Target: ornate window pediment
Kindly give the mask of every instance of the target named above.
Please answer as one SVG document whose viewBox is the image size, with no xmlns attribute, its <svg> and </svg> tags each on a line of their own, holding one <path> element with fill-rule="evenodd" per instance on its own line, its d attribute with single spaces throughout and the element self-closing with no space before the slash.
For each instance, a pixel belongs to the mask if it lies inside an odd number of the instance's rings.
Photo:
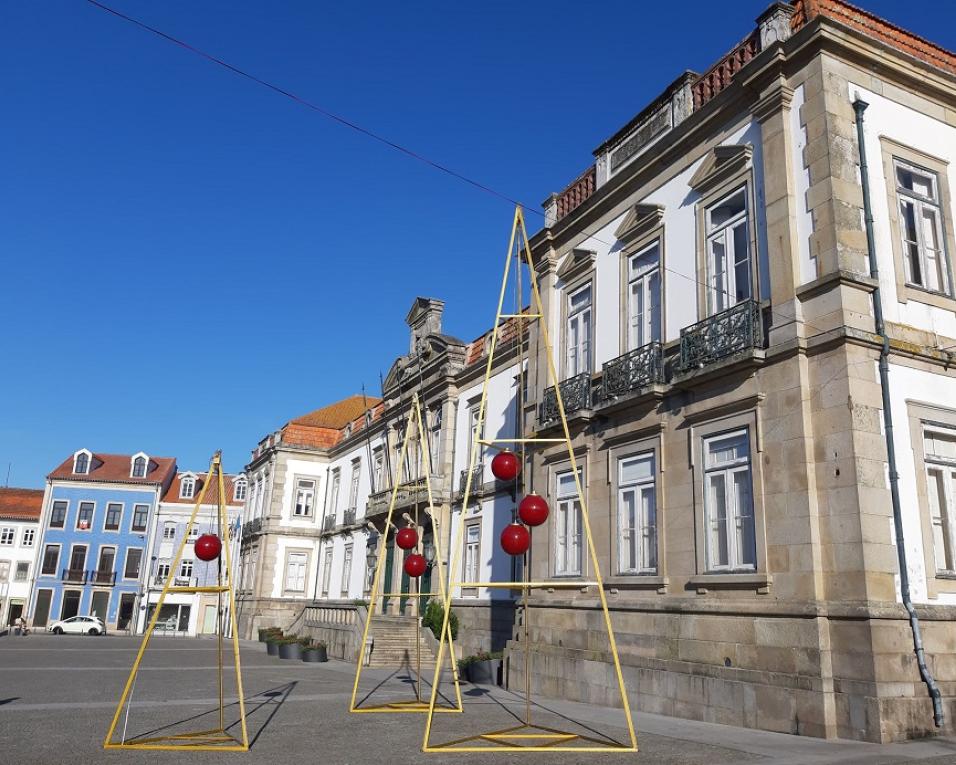
<svg viewBox="0 0 956 765">
<path fill-rule="evenodd" d="M 690 187 L 702 194 L 706 193 L 716 188 L 721 184 L 746 169 L 752 166 L 753 146 L 748 144 L 741 145 L 719 146 L 714 148 L 706 157 L 689 182 Z"/>
<path fill-rule="evenodd" d="M 615 232 L 615 237 L 626 244 L 633 243 L 660 226 L 664 215 L 664 207 L 661 205 L 640 203 L 633 206 Z"/>
<path fill-rule="evenodd" d="M 557 272 L 557 276 L 565 282 L 571 281 L 590 270 L 594 265 L 596 258 L 596 252 L 591 250 L 575 248 L 571 252 L 565 259 L 563 263 Z"/>
</svg>

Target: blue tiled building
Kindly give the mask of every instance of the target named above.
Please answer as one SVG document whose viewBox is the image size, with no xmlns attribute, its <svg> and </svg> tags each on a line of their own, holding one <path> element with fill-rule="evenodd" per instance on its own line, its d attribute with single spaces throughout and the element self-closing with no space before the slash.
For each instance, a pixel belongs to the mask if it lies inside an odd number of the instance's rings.
<svg viewBox="0 0 956 765">
<path fill-rule="evenodd" d="M 158 504 L 176 472 L 175 458 L 152 457 L 142 452 L 132 455 L 99 454 L 82 448 L 66 460 L 48 476 L 40 525 L 37 573 L 30 604 L 30 618 L 35 628 L 43 628 L 50 622 L 80 614 L 100 615 L 109 630 L 128 630 L 135 624 L 135 615 L 140 610 L 144 579 L 149 567 L 150 537 Z"/>
</svg>

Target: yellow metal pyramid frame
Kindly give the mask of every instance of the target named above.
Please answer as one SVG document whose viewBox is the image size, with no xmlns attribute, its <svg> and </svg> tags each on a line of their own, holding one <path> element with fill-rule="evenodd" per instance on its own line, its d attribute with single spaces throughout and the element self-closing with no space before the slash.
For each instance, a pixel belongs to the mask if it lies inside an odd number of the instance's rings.
<svg viewBox="0 0 956 765">
<path fill-rule="evenodd" d="M 207 491 L 215 480 L 218 490 L 218 526 L 223 532 L 222 544 L 225 556 L 225 570 L 220 569 L 219 583 L 215 586 L 173 586 L 174 576 L 168 576 L 145 633 L 103 744 L 104 749 L 217 751 L 248 751 L 249 745 L 240 662 L 239 645 L 232 574 L 231 546 L 229 536 L 229 520 L 226 513 L 224 479 L 221 461 L 221 452 L 217 451 L 212 458 L 208 473 L 191 515 L 184 535 L 169 572 L 177 571 L 192 528 L 195 524 Z M 218 728 L 172 735 L 125 740 L 125 731 L 120 741 L 113 740 L 123 710 L 129 700 L 142 660 L 159 618 L 161 607 L 169 593 L 215 593 L 228 595 L 228 610 L 237 686 L 241 733 L 241 739 L 227 732 L 224 717 L 224 692 L 223 621 L 220 610 L 217 627 L 218 685 Z"/>
<path fill-rule="evenodd" d="M 435 512 L 431 482 L 430 450 L 427 446 L 420 402 L 417 393 L 413 393 L 409 408 L 409 414 L 390 500 L 384 531 L 381 536 L 376 566 L 357 664 L 349 711 L 353 713 L 399 713 L 452 712 L 461 713 L 463 709 L 453 642 L 449 634 L 450 649 L 449 653 L 456 697 L 456 706 L 436 705 L 433 696 L 431 705 L 422 700 L 421 635 L 420 613 L 416 632 L 417 680 L 416 699 L 369 705 L 362 705 L 358 698 L 358 690 L 365 658 L 365 652 L 371 623 L 379 598 L 400 597 L 416 597 L 420 605 L 422 597 L 439 596 L 445 603 L 445 578 L 442 563 L 440 539 L 440 521 Z M 392 519 L 401 482 L 400 478 L 408 456 L 408 445 L 417 436 L 420 445 L 427 496 L 427 506 L 424 511 L 432 518 L 436 570 L 439 587 L 439 591 L 408 593 L 398 592 L 378 594 L 379 582 L 385 562 L 387 542 L 394 526 Z M 420 534 L 416 551 L 420 552 L 423 541 Z"/>
<path fill-rule="evenodd" d="M 547 326 L 532 259 L 522 210 L 519 205 L 515 211 L 494 326 L 490 343 L 479 408 L 479 415 L 461 507 L 467 508 L 472 495 L 472 480 L 481 446 L 500 449 L 506 444 L 562 444 L 566 446 L 581 508 L 581 515 L 593 576 L 593 580 L 572 580 L 530 581 L 530 569 L 525 567 L 525 581 L 459 582 L 465 538 L 465 524 L 459 524 L 450 568 L 452 575 L 445 596 L 444 620 L 423 741 L 422 751 L 430 753 L 505 752 L 576 752 L 605 753 L 637 751 L 637 742 L 596 550 L 591 530 L 585 496 L 570 434 Z M 522 724 L 508 728 L 470 736 L 439 744 L 432 742 L 432 725 L 440 679 L 442 655 L 445 645 L 452 597 L 456 589 L 467 587 L 519 589 L 525 593 L 525 620 L 527 624 L 528 593 L 531 589 L 596 587 L 606 628 L 630 743 L 622 744 L 534 724 L 531 716 L 530 685 L 526 686 L 526 715 Z M 485 439 L 481 437 L 486 412 L 487 398 L 497 344 L 503 318 L 518 321 L 518 343 L 523 339 L 523 321 L 537 319 L 541 340 L 544 346 L 550 383 L 554 388 L 563 436 L 559 438 L 505 438 Z M 519 286 L 522 261 L 528 266 L 532 304 L 530 313 L 505 314 L 503 310 L 511 269 L 514 264 Z M 524 649 L 527 658 L 530 647 L 526 641 Z"/>
</svg>

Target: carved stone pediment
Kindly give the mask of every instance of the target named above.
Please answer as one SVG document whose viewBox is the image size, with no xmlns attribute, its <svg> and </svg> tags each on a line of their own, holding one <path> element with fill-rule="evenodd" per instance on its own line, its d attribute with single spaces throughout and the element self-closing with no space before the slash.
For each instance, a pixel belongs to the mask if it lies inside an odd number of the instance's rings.
<svg viewBox="0 0 956 765">
<path fill-rule="evenodd" d="M 581 249 L 575 248 L 566 257 L 564 261 L 557 271 L 557 276 L 562 280 L 567 282 L 588 271 L 592 268 L 596 259 L 596 252 L 591 250 Z"/>
<path fill-rule="evenodd" d="M 705 158 L 703 162 L 691 178 L 689 184 L 693 189 L 703 194 L 717 187 L 725 181 L 742 171 L 752 166 L 752 160 L 753 148 L 751 144 L 720 146 L 714 148 Z"/>
<path fill-rule="evenodd" d="M 615 237 L 626 244 L 630 244 L 656 229 L 662 223 L 665 208 L 661 205 L 640 203 L 633 206 L 615 232 Z"/>
</svg>

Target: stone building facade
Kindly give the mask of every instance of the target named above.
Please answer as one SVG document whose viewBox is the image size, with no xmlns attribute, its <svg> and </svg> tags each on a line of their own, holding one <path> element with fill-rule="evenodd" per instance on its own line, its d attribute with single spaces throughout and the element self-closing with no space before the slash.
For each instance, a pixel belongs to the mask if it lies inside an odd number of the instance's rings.
<svg viewBox="0 0 956 765">
<path fill-rule="evenodd" d="M 705 74 L 687 73 L 595 151 L 595 166 L 545 205 L 548 223 L 531 241 L 594 536 L 632 702 L 639 710 L 813 736 L 889 741 L 934 733 L 933 704 L 917 665 L 912 627 L 901 595 L 897 545 L 902 544 L 929 675 L 936 682 L 948 732 L 956 715 L 956 564 L 954 560 L 956 449 L 956 311 L 953 185 L 956 138 L 956 55 L 839 0 L 799 0 L 771 5 L 743 42 Z M 579 592 L 536 590 L 529 618 L 533 689 L 552 696 L 619 704 L 594 587 Z M 544 448 L 532 458 L 536 486 L 546 487 L 553 518 L 534 535 L 532 579 L 588 575 L 576 496 L 565 455 Z M 536 344 L 526 426 L 545 436 L 556 430 L 541 344 Z M 517 632 L 510 645 L 512 681 L 521 683 L 523 645 Z M 891 405 L 896 465 L 889 465 L 883 391 Z M 885 318 L 887 385 L 878 371 L 884 343 L 874 310 L 877 296 Z M 895 531 L 890 480 L 898 475 L 902 540 Z M 868 160 L 868 205 L 861 176 L 858 113 Z M 868 261 L 871 240 L 879 275 Z"/>
</svg>

